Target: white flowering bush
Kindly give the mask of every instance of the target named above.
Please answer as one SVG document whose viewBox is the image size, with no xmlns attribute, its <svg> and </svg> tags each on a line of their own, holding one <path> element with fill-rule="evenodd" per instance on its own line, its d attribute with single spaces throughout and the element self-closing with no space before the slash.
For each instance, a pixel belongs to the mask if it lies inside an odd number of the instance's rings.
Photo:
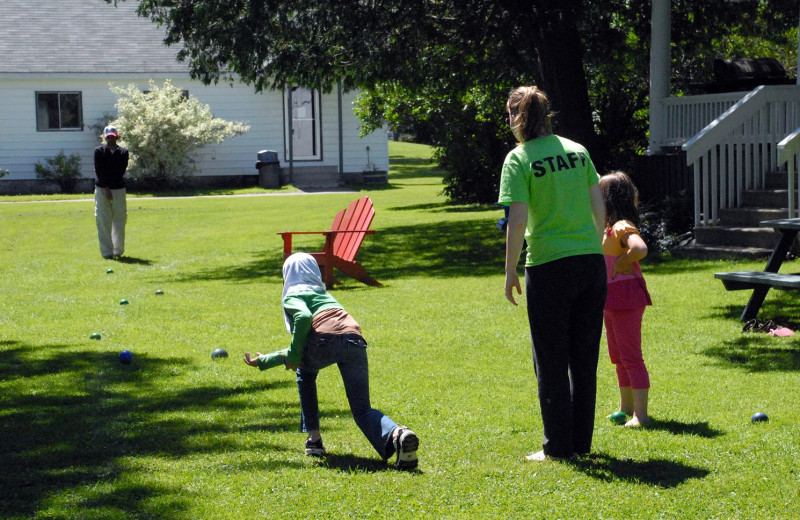
<svg viewBox="0 0 800 520">
<path fill-rule="evenodd" d="M 117 119 L 111 123 L 116 126 L 121 135 L 120 143 L 129 149 L 130 155 L 129 174 L 144 184 L 156 187 L 166 187 L 197 171 L 190 153 L 204 145 L 222 142 L 227 137 L 241 135 L 249 130 L 249 126 L 239 122 L 231 122 L 214 117 L 209 106 L 200 102 L 193 95 L 186 96 L 184 92 L 168 80 L 161 86 L 151 80 L 147 92 L 132 84 L 125 87 L 111 85 L 111 89 L 118 97 L 116 105 L 118 112 Z"/>
</svg>

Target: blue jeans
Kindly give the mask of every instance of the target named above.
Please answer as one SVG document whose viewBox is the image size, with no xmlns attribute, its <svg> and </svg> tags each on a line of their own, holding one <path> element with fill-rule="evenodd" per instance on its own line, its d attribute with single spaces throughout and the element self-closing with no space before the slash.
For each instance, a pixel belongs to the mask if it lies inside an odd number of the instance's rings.
<svg viewBox="0 0 800 520">
<path fill-rule="evenodd" d="M 320 335 L 312 333 L 308 338 L 303 354 L 302 367 L 297 370 L 297 382 L 301 406 L 301 430 L 305 432 L 319 430 L 319 413 L 316 382 L 318 371 L 333 364 L 338 365 L 354 420 L 363 433 L 381 457 L 387 460 L 394 452 L 394 447 L 391 441 L 391 434 L 398 425 L 390 418 L 379 411 L 372 408 L 370 404 L 368 363 L 366 349 L 368 343 L 359 335 Z"/>
</svg>

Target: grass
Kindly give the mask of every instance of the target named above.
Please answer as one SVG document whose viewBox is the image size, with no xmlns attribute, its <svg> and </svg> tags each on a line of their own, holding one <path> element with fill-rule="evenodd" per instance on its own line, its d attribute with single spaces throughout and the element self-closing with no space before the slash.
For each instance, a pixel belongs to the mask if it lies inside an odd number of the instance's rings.
<svg viewBox="0 0 800 520">
<path fill-rule="evenodd" d="M 239 188 L 219 188 L 178 190 L 163 192 L 139 191 L 127 193 L 127 198 L 174 197 L 240 195 L 284 194 L 298 191 L 293 186 L 283 186 L 278 189 L 268 189 L 254 186 Z M 76 201 L 93 198 L 94 193 L 74 193 L 11 195 L 0 195 L 0 203 L 7 202 L 43 202 L 59 200 L 64 201 Z"/>
<path fill-rule="evenodd" d="M 632 432 L 603 419 L 618 404 L 613 367 L 601 351 L 594 455 L 568 464 L 529 464 L 521 457 L 540 448 L 541 429 L 524 307 L 514 308 L 503 297 L 503 237 L 493 226 L 502 213 L 492 206 L 448 205 L 441 195 L 441 179 L 424 146 L 391 142 L 390 187 L 362 191 L 376 203 L 375 234 L 367 238 L 359 259 L 385 287 L 372 289 L 349 279 L 334 294 L 361 324 L 369 344 L 373 405 L 420 434 L 420 471 L 400 474 L 381 462 L 352 422 L 337 370 L 324 370 L 319 379 L 323 435 L 330 455 L 325 463 L 305 458 L 298 426 L 299 406 L 292 374 L 280 369 L 260 372 L 241 362 L 244 350 L 268 351 L 286 346 L 280 307 L 281 230 L 326 229 L 334 213 L 358 195 L 352 193 L 208 198 L 145 198 L 129 200 L 127 259 L 116 263 L 100 259 L 90 200 L 0 203 L 0 517 L 65 519 L 436 518 L 800 518 L 800 336 L 781 338 L 742 332 L 738 319 L 748 292 L 725 292 L 713 272 L 764 268 L 761 262 L 724 262 L 647 259 L 644 268 L 655 304 L 644 316 L 644 349 L 652 379 L 651 410 L 656 426 Z M 770 294 L 760 314 L 800 330 L 800 300 L 794 292 Z M 748 419 L 756 410 L 768 413 L 770 422 L 753 426 Z M 125 348 L 135 353 L 132 365 L 120 365 L 116 355 Z M 210 352 L 225 347 L 231 357 L 212 362 Z M 305 250 L 320 246 L 311 236 L 298 244 Z"/>
</svg>

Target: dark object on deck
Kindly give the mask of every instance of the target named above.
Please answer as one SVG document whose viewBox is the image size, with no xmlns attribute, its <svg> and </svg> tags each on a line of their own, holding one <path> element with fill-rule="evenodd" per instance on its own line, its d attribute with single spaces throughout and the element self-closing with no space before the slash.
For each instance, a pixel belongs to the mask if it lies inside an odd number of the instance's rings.
<svg viewBox="0 0 800 520">
<path fill-rule="evenodd" d="M 713 66 L 713 83 L 707 86 L 708 93 L 748 91 L 760 85 L 772 85 L 795 84 L 794 80 L 790 78 L 782 65 L 775 58 L 740 58 L 736 59 L 715 59 Z"/>
</svg>

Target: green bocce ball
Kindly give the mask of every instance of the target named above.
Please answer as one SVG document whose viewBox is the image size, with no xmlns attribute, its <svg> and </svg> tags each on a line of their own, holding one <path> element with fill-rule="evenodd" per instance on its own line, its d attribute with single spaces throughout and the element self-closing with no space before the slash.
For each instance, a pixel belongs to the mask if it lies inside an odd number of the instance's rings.
<svg viewBox="0 0 800 520">
<path fill-rule="evenodd" d="M 609 420 L 614 423 L 621 425 L 627 423 L 627 418 L 626 414 L 620 411 L 616 411 L 609 416 Z"/>
</svg>

